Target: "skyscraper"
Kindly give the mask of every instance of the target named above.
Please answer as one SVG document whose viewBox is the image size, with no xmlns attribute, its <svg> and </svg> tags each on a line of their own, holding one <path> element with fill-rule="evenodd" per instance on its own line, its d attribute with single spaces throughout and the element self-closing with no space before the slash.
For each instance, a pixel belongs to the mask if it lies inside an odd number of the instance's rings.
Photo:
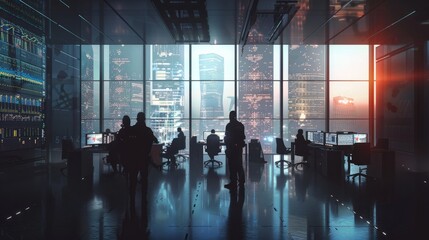
<svg viewBox="0 0 429 240">
<path fill-rule="evenodd" d="M 222 118 L 224 115 L 223 103 L 224 83 L 223 84 L 224 76 L 224 58 L 218 54 L 212 53 L 206 54 L 199 54 L 199 63 L 201 98 L 201 112 L 200 117 L 203 119 L 210 119 L 209 121 L 203 120 L 200 129 L 201 132 L 206 131 L 211 129 L 215 129 L 218 124 L 213 122 L 212 120 L 218 118 Z"/>
<path fill-rule="evenodd" d="M 147 93 L 147 98 L 150 103 L 150 124 L 155 134 L 159 137 L 161 141 L 171 141 L 176 135 L 176 128 L 181 126 L 183 124 L 184 102 L 184 83 L 183 81 L 184 45 L 154 45 L 152 48 L 152 74 Z"/>
<path fill-rule="evenodd" d="M 289 71 L 288 92 L 289 96 L 288 107 L 288 113 L 289 121 L 288 128 L 289 136 L 296 134 L 298 128 L 302 128 L 308 130 L 313 129 L 320 130 L 324 129 L 324 126 L 320 124 L 320 119 L 324 119 L 325 115 L 325 60 L 325 50 L 324 46 L 316 45 L 292 45 L 289 50 Z"/>
</svg>

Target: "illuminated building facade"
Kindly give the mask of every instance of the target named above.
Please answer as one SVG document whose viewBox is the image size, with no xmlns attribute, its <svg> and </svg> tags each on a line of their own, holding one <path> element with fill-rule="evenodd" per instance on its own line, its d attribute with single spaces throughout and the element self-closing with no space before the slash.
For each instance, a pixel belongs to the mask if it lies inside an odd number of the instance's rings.
<svg viewBox="0 0 429 240">
<path fill-rule="evenodd" d="M 316 130 L 324 129 L 324 126 L 319 126 L 318 121 L 314 121 L 312 120 L 324 119 L 325 115 L 325 50 L 324 46 L 316 45 L 302 45 L 298 46 L 291 46 L 289 50 L 289 70 L 288 93 L 289 97 L 288 104 L 288 116 L 289 120 L 288 131 L 290 136 L 295 135 L 298 129 L 301 128 L 307 130 L 315 129 Z"/>
<path fill-rule="evenodd" d="M 153 45 L 151 51 L 152 55 L 151 78 L 153 80 L 148 82 L 147 100 L 149 100 L 149 108 L 150 115 L 148 118 L 153 131 L 159 137 L 161 141 L 170 141 L 177 135 L 176 128 L 183 125 L 184 101 L 184 77 L 183 73 L 184 55 L 184 45 Z"/>
<path fill-rule="evenodd" d="M 203 120 L 200 127 L 200 131 L 206 131 L 212 129 L 216 129 L 217 123 L 213 122 L 213 119 L 223 118 L 224 114 L 223 104 L 224 82 L 223 83 L 224 75 L 224 58 L 218 54 L 212 53 L 206 54 L 199 54 L 199 68 L 201 83 L 200 81 L 201 99 L 201 108 L 200 117 L 203 119 L 211 119 L 207 121 Z"/>
</svg>

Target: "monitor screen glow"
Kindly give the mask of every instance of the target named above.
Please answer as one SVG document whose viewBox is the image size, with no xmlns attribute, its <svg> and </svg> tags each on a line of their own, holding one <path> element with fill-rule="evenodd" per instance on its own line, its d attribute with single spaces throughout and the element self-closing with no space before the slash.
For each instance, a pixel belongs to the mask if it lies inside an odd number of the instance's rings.
<svg viewBox="0 0 429 240">
<path fill-rule="evenodd" d="M 323 145 L 325 144 L 324 133 L 325 132 L 319 131 L 313 133 L 313 143 L 316 144 Z"/>
<path fill-rule="evenodd" d="M 87 134 L 86 135 L 86 145 L 99 145 L 103 144 L 103 134 L 101 133 L 89 133 Z"/>
<path fill-rule="evenodd" d="M 354 134 L 338 134 L 337 139 L 337 145 L 342 146 L 353 145 L 354 141 Z"/>
<path fill-rule="evenodd" d="M 325 133 L 325 144 L 328 145 L 337 145 L 337 134 L 335 133 Z"/>
<path fill-rule="evenodd" d="M 311 142 L 313 142 L 313 138 L 314 140 L 313 135 L 314 131 L 306 131 L 306 140 L 307 140 Z"/>
<path fill-rule="evenodd" d="M 354 143 L 366 143 L 367 141 L 367 134 L 363 133 L 356 133 L 358 134 L 354 134 Z"/>
</svg>

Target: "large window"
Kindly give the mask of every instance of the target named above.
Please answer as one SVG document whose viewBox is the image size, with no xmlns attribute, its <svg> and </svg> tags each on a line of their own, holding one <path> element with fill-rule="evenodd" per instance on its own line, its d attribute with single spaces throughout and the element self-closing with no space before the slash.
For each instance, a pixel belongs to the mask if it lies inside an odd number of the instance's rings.
<svg viewBox="0 0 429 240">
<path fill-rule="evenodd" d="M 303 129 L 304 131 L 313 130 L 321 130 L 325 131 L 325 119 L 326 115 L 325 105 L 326 91 L 325 87 L 326 83 L 325 63 L 326 53 L 326 46 L 322 45 L 292 45 L 284 48 L 284 58 L 287 57 L 288 61 L 284 61 L 284 74 L 284 79 L 283 90 L 285 98 L 283 98 L 284 108 L 284 117 L 283 138 L 287 141 L 293 141 L 298 129 Z"/>
<path fill-rule="evenodd" d="M 368 86 L 369 72 L 369 50 L 368 45 L 330 45 L 330 90 L 329 96 L 330 106 L 330 118 L 329 131 L 351 131 L 367 133 L 369 128 L 369 110 L 368 106 L 369 98 Z"/>
<path fill-rule="evenodd" d="M 191 47 L 192 57 L 192 76 L 191 83 L 192 109 L 191 113 L 192 119 L 192 128 L 193 134 L 199 139 L 203 139 L 204 132 L 213 129 L 217 131 L 224 131 L 228 118 L 228 114 L 230 110 L 234 109 L 235 105 L 235 57 L 234 53 L 235 49 L 233 45 L 196 45 Z"/>
<path fill-rule="evenodd" d="M 257 139 L 261 142 L 264 152 L 269 153 L 275 152 L 275 138 L 282 136 L 288 146 L 293 139 L 298 129 L 311 130 L 368 132 L 368 46 L 332 45 L 328 47 L 324 45 L 256 45 L 248 44 L 243 48 L 232 45 L 134 45 L 130 46 L 114 45 L 100 47 L 96 46 L 82 46 L 82 134 L 92 131 L 100 131 L 108 128 L 113 131 L 118 131 L 123 114 L 129 115 L 134 125 L 136 113 L 145 110 L 148 124 L 161 142 L 168 142 L 177 136 L 177 128 L 181 127 L 189 138 L 195 135 L 199 141 L 203 138 L 203 133 L 212 129 L 223 132 L 228 120 L 229 111 L 237 110 L 239 120 L 245 124 L 247 140 Z M 328 53 L 330 61 L 328 66 L 325 60 Z M 326 70 L 329 66 L 330 75 L 326 77 Z M 326 109 L 327 100 L 329 104 L 329 114 Z M 329 121 L 328 130 L 325 121 Z M 101 54 L 105 58 L 100 61 Z"/>
</svg>

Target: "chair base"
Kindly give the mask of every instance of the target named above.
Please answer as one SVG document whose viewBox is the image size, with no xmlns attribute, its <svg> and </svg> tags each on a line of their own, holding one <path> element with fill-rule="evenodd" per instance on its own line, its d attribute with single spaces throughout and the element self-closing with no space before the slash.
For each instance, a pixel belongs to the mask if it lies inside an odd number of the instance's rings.
<svg viewBox="0 0 429 240">
<path fill-rule="evenodd" d="M 294 164 L 292 162 L 285 160 L 279 160 L 275 162 L 275 165 L 278 167 L 282 168 L 286 168 L 293 167 Z"/>
<path fill-rule="evenodd" d="M 360 177 L 364 177 L 369 180 L 374 180 L 374 178 L 365 174 L 361 173 L 355 173 L 357 174 L 352 174 L 347 176 L 347 179 L 352 178 L 353 182 L 356 177 L 362 178 Z"/>
<path fill-rule="evenodd" d="M 206 167 L 210 166 L 211 167 L 213 168 L 218 167 L 222 167 L 223 163 L 220 161 L 213 159 L 209 159 L 211 160 L 204 161 L 204 166 Z M 211 163 L 211 166 L 210 165 Z"/>
</svg>

